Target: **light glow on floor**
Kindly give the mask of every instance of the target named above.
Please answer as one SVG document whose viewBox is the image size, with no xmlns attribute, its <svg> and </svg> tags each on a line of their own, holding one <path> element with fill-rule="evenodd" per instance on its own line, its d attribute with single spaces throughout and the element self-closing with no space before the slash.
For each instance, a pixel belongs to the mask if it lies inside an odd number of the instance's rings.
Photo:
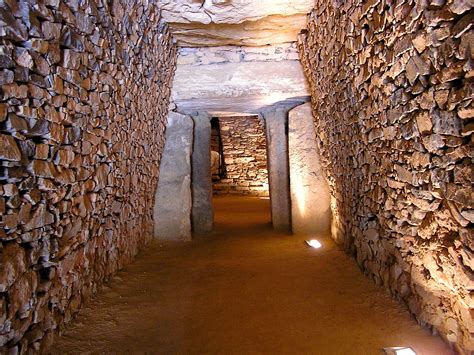
<svg viewBox="0 0 474 355">
<path fill-rule="evenodd" d="M 384 348 L 384 351 L 386 355 L 416 355 L 416 353 L 412 348 L 408 347 L 392 347 L 388 348 Z"/>
<path fill-rule="evenodd" d="M 322 247 L 322 245 L 318 240 L 314 239 L 310 240 L 307 240 L 306 243 L 311 247 L 317 249 Z"/>
</svg>

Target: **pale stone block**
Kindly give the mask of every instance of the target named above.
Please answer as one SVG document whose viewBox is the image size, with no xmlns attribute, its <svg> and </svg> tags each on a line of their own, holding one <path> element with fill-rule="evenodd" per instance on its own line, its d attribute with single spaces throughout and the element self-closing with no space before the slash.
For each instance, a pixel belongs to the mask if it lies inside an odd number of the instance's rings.
<svg viewBox="0 0 474 355">
<path fill-rule="evenodd" d="M 309 234 L 325 232 L 329 230 L 331 217 L 330 206 L 330 196 L 329 189 L 325 174 L 320 164 L 319 151 L 316 144 L 316 136 L 310 102 L 289 110 L 289 132 L 288 136 L 291 203 L 292 229 L 294 233 L 302 233 Z"/>
<path fill-rule="evenodd" d="M 160 167 L 159 177 L 155 200 L 154 217 L 154 230 L 155 238 L 162 240 L 179 241 L 187 241 L 191 240 L 191 208 L 192 204 L 191 191 L 191 156 L 193 141 L 193 120 L 188 116 L 173 112 L 170 112 L 168 116 L 168 123 L 165 135 L 166 140 L 161 162 Z"/>
</svg>

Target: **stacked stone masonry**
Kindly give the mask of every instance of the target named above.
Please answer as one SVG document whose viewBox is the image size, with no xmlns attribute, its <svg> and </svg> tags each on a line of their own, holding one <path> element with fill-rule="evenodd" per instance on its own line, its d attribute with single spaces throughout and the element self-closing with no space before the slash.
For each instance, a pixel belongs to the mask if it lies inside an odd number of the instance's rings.
<svg viewBox="0 0 474 355">
<path fill-rule="evenodd" d="M 213 183 L 213 192 L 216 194 L 228 194 L 247 195 L 268 196 L 268 178 L 266 152 L 266 140 L 263 120 L 256 116 L 246 116 L 242 117 L 227 117 L 219 118 L 219 122 L 226 175 L 223 179 L 218 180 Z"/>
<path fill-rule="evenodd" d="M 0 289 L 0 347 L 2 352 L 19 353 L 28 350 L 45 351 L 55 332 L 68 322 L 103 281 L 135 255 L 140 247 L 151 238 L 153 226 L 152 212 L 170 93 L 170 84 L 176 64 L 176 50 L 165 25 L 161 24 L 159 10 L 146 1 L 58 0 L 38 1 L 8 1 L 0 3 Z"/>
<path fill-rule="evenodd" d="M 474 351 L 474 243 L 473 148 L 474 112 L 473 99 L 474 59 L 473 1 L 453 0 L 444 1 L 382 0 L 356 1 L 316 0 L 314 9 L 309 17 L 308 31 L 299 38 L 300 55 L 311 87 L 316 129 L 323 161 L 327 171 L 333 198 L 334 238 L 355 255 L 360 266 L 378 284 L 383 284 L 396 298 L 403 300 L 421 323 L 431 326 L 462 353 Z"/>
</svg>

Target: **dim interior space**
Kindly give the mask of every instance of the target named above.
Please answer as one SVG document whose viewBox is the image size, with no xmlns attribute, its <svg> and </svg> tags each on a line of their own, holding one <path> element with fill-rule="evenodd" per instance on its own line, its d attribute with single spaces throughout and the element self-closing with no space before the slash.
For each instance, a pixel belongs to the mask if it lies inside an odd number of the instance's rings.
<svg viewBox="0 0 474 355">
<path fill-rule="evenodd" d="M 109 0 L 0 0 L 0 354 L 31 354 L 134 353 L 171 354 L 472 355 L 474 351 L 474 93 L 474 3 L 466 0 Z"/>
</svg>

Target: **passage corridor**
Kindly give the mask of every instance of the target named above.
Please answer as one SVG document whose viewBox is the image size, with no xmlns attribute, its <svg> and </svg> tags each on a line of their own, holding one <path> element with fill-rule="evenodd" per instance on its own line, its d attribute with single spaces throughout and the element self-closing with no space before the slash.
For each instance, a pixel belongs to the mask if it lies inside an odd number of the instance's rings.
<svg viewBox="0 0 474 355">
<path fill-rule="evenodd" d="M 338 249 L 328 236 L 317 236 L 323 243 L 323 248 L 318 250 L 308 248 L 303 242 L 305 238 L 275 233 L 270 226 L 269 201 L 256 198 L 234 197 L 219 197 L 214 200 L 216 224 L 212 235 L 189 244 L 165 245 L 155 242 L 137 257 L 136 261 L 117 274 L 81 312 L 78 318 L 55 343 L 51 351 L 58 354 L 86 352 L 105 353 L 212 354 L 379 354 L 383 346 L 411 346 L 418 354 L 433 355 L 452 354 L 441 339 L 430 335 L 429 331 L 419 326 L 404 308 L 362 274 L 354 260 Z"/>
</svg>

